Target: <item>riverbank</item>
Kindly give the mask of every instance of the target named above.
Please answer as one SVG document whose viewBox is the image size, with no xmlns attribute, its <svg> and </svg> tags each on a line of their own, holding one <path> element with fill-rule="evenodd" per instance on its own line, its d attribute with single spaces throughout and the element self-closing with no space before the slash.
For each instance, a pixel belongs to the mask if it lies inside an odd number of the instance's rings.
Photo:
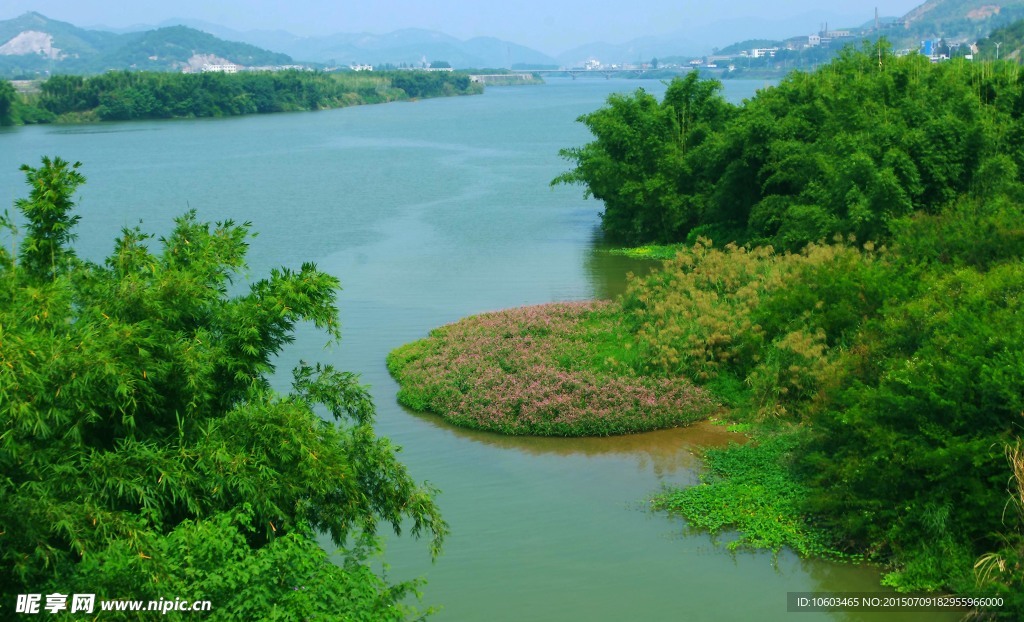
<svg viewBox="0 0 1024 622">
<path fill-rule="evenodd" d="M 153 72 L 115 72 L 89 77 L 65 75 L 53 76 L 32 90 L 15 89 L 7 82 L 0 82 L 0 120 L 7 125 L 46 123 L 67 124 L 133 120 L 221 117 L 280 112 L 320 110 L 397 101 L 482 93 L 484 87 L 463 73 L 406 71 L 330 74 L 290 70 L 277 72 L 178 74 Z"/>
<path fill-rule="evenodd" d="M 537 74 L 512 73 L 508 71 L 488 70 L 470 72 L 470 77 L 473 82 L 489 86 L 511 86 L 540 85 L 545 84 L 544 80 Z"/>
</svg>

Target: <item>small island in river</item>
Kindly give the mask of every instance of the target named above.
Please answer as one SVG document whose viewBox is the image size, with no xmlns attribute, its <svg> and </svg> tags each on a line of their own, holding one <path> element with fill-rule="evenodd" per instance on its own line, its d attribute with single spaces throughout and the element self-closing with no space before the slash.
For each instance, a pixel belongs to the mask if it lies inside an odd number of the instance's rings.
<svg viewBox="0 0 1024 622">
<path fill-rule="evenodd" d="M 435 412 L 455 425 L 517 435 L 570 436 L 600 436 L 640 432 L 688 424 L 707 417 L 717 405 L 707 392 L 684 378 L 638 374 L 628 362 L 635 352 L 620 325 L 623 319 L 614 302 L 579 302 L 532 306 L 473 316 L 432 331 L 428 337 L 397 348 L 388 358 L 388 368 L 402 386 L 398 398 L 401 403 L 416 410 Z"/>
</svg>

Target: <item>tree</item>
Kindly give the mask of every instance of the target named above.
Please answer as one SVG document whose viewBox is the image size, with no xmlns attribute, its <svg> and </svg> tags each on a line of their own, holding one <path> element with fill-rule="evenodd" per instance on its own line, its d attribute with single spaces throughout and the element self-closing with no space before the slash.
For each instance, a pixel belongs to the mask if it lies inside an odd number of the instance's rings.
<svg viewBox="0 0 1024 622">
<path fill-rule="evenodd" d="M 980 195 L 997 185 L 1020 184 L 1024 153 L 1015 147 L 1024 134 L 1017 122 L 1021 84 L 1013 65 L 957 62 L 933 64 L 919 55 L 896 57 L 884 40 L 843 50 L 831 63 L 812 73 L 795 72 L 735 108 L 722 101 L 719 82 L 699 79 L 696 71 L 671 82 L 660 105 L 647 93 L 611 96 L 606 107 L 579 118 L 596 137 L 590 144 L 559 152 L 576 167 L 554 181 L 586 185 L 586 193 L 604 201 L 603 227 L 611 238 L 629 243 L 678 242 L 713 233 L 719 242 L 767 242 L 792 251 L 839 234 L 862 240 L 885 241 L 893 236 L 892 224 L 917 210 L 935 215 L 962 194 Z"/>
<path fill-rule="evenodd" d="M 396 458 L 396 448 L 373 432 L 374 405 L 355 375 L 320 365 L 300 364 L 294 371 L 291 391 L 281 395 L 270 388 L 274 357 L 291 340 L 295 322 L 311 322 L 335 341 L 340 337 L 335 303 L 338 280 L 307 263 L 297 270 L 279 269 L 250 285 L 245 295 L 228 296 L 228 286 L 245 265 L 249 225 L 200 223 L 193 212 L 179 218 L 158 252 L 150 251 L 151 236 L 126 228 L 102 266 L 77 259 L 70 245 L 74 188 L 84 182 L 76 164 L 44 157 L 41 168 L 24 167 L 33 191 L 17 205 L 28 224 L 19 256 L 0 248 L 0 521 L 0 592 L 10 604 L 14 594 L 92 585 L 99 598 L 143 598 L 177 584 L 198 599 L 212 593 L 221 599 L 219 617 L 244 617 L 259 602 L 282 619 L 301 619 L 311 614 L 360 619 L 399 619 L 404 609 L 395 606 L 414 584 L 387 585 L 368 570 L 364 560 L 375 548 L 379 523 L 431 537 L 431 551 L 436 554 L 447 531 L 428 486 L 417 485 Z M 313 536 L 326 533 L 347 559 L 342 567 L 331 565 Z"/>
<path fill-rule="evenodd" d="M 607 106 L 579 118 L 595 136 L 595 140 L 583 147 L 560 150 L 560 155 L 574 164 L 576 168 L 557 177 L 551 184 L 568 183 L 585 185 L 587 195 L 604 201 L 602 228 L 611 239 L 633 244 L 652 241 L 669 242 L 681 240 L 701 221 L 708 183 L 705 172 L 713 167 L 717 127 L 730 116 L 732 109 L 720 96 L 721 83 L 710 80 L 700 80 L 695 71 L 682 78 L 675 78 L 669 85 L 662 103 L 641 88 L 631 95 L 612 94 L 608 99 Z"/>
<path fill-rule="evenodd" d="M 0 80 L 0 126 L 14 125 L 14 108 L 17 98 L 17 94 L 10 82 L 4 80 Z"/>
<path fill-rule="evenodd" d="M 28 183 L 32 188 L 28 199 L 20 199 L 14 204 L 28 220 L 26 237 L 22 244 L 20 262 L 30 278 L 36 280 L 51 280 L 74 259 L 74 253 L 69 244 L 75 237 L 72 230 L 80 217 L 70 214 L 74 204 L 71 199 L 75 191 L 86 179 L 76 170 L 82 165 L 78 162 L 71 164 L 59 158 L 52 160 L 44 156 L 42 167 L 37 169 L 24 164 L 20 169 L 26 173 Z"/>
</svg>

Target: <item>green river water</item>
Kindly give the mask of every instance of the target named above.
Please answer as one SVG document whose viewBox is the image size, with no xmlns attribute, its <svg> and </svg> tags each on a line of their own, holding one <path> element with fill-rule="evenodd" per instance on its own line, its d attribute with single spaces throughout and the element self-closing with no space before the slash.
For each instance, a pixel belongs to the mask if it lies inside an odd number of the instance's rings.
<svg viewBox="0 0 1024 622">
<path fill-rule="evenodd" d="M 438 501 L 453 531 L 442 556 L 432 564 L 425 543 L 389 536 L 385 561 L 391 578 L 425 577 L 424 604 L 441 606 L 438 622 L 474 621 L 847 620 L 937 620 L 940 614 L 786 613 L 786 592 L 881 590 L 878 571 L 868 567 L 801 560 L 790 553 L 730 552 L 704 534 L 687 534 L 682 520 L 646 510 L 644 501 L 663 485 L 697 482 L 698 447 L 728 442 L 728 433 L 709 425 L 620 438 L 584 439 L 510 438 L 458 429 L 399 406 L 383 360 L 391 349 L 466 315 L 514 306 L 614 296 L 623 289 L 626 272 L 644 270 L 648 264 L 602 253 L 596 240 L 600 202 L 583 200 L 581 188 L 549 188 L 548 182 L 568 166 L 556 155 L 560 148 L 584 144 L 590 135 L 575 118 L 600 106 L 609 92 L 644 88 L 661 94 L 661 82 L 566 79 L 540 86 L 491 88 L 482 96 L 429 100 L 317 112 L 221 119 L 0 129 L 0 204 L 5 207 L 28 192 L 17 166 L 47 155 L 82 161 L 87 183 L 80 191 L 79 255 L 96 260 L 107 255 L 121 227 L 138 225 L 157 234 L 168 232 L 173 217 L 193 207 L 204 220 L 251 221 L 256 232 L 249 257 L 252 277 L 262 276 L 272 267 L 312 261 L 341 278 L 342 345 L 323 351 L 321 336 L 305 328 L 280 362 L 284 372 L 299 358 L 322 361 L 359 373 L 372 388 L 378 410 L 377 430 L 404 448 L 401 457 L 417 480 L 428 480 L 443 491 Z M 733 102 L 752 95 L 762 82 L 727 81 L 726 94 Z"/>
</svg>

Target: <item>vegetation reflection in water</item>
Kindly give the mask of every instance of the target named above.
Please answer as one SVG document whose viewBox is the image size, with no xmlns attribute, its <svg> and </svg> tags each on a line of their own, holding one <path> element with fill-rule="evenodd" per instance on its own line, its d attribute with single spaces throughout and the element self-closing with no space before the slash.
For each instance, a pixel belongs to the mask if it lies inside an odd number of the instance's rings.
<svg viewBox="0 0 1024 622">
<path fill-rule="evenodd" d="M 543 455 L 563 457 L 618 457 L 635 459 L 640 472 L 653 472 L 656 476 L 675 475 L 679 479 L 696 483 L 697 474 L 702 467 L 701 454 L 707 449 L 727 447 L 730 443 L 742 444 L 748 440 L 745 436 L 717 423 L 702 421 L 688 426 L 620 436 L 583 437 L 515 436 L 457 426 L 436 415 L 402 407 L 409 416 L 456 437 L 498 449 L 518 452 L 529 455 Z"/>
</svg>

